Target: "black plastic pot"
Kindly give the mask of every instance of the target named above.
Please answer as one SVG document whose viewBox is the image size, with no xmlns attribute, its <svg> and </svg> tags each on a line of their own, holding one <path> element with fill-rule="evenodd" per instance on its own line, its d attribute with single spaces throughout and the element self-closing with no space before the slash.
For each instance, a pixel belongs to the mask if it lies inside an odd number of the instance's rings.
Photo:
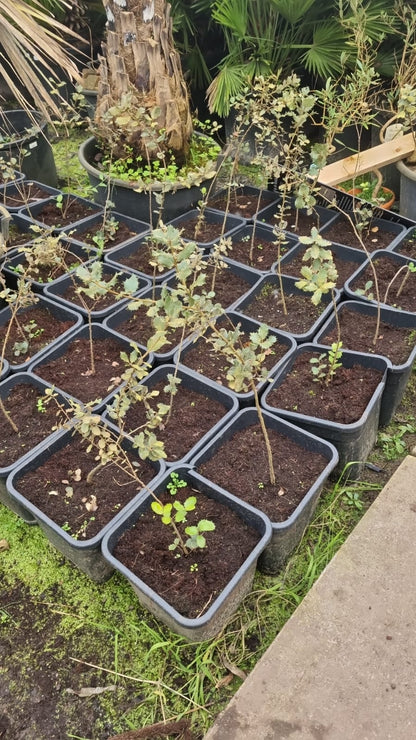
<svg viewBox="0 0 416 740">
<path fill-rule="evenodd" d="M 97 250 L 77 243 L 67 239 L 59 239 L 68 254 L 68 264 L 73 263 L 85 263 L 97 257 Z M 18 250 L 13 250 L 13 254 L 5 260 L 4 265 L 2 269 L 8 280 L 8 284 L 15 287 L 19 276 L 19 266 L 25 263 L 25 257 L 23 253 Z M 43 292 L 45 288 L 54 285 L 59 278 L 50 279 L 46 282 L 42 282 L 34 279 L 29 281 L 32 287 L 35 292 Z M 69 307 L 81 312 L 77 305 L 68 303 Z M 73 267 L 66 274 L 72 273 L 77 267 Z"/>
<path fill-rule="evenodd" d="M 235 611 L 245 595 L 250 591 L 256 567 L 257 559 L 271 538 L 271 523 L 265 515 L 226 492 L 220 489 L 187 467 L 175 467 L 173 470 L 194 489 L 229 507 L 238 514 L 242 521 L 254 528 L 258 533 L 259 541 L 248 557 L 226 586 L 209 606 L 202 616 L 191 618 L 185 617 L 172 607 L 164 597 L 157 593 L 118 560 L 113 554 L 116 545 L 122 534 L 140 521 L 140 515 L 149 508 L 153 498 L 150 493 L 128 509 L 123 516 L 119 517 L 103 538 L 102 546 L 103 556 L 110 565 L 127 579 L 138 597 L 140 603 L 174 632 L 193 642 L 197 642 L 211 639 L 217 635 Z M 154 488 L 156 495 L 164 491 L 169 480 L 169 476 L 165 474 L 159 477 Z M 232 547 L 232 542 L 225 546 Z"/>
<path fill-rule="evenodd" d="M 55 320 L 60 321 L 72 321 L 72 326 L 64 331 L 55 341 L 44 347 L 24 362 L 19 361 L 17 357 L 16 362 L 9 361 L 10 372 L 20 372 L 29 368 L 29 364 L 41 357 L 56 343 L 72 335 L 83 322 L 82 317 L 80 313 L 60 305 L 44 296 L 40 295 L 39 300 L 35 307 L 39 305 L 48 311 L 51 321 Z M 11 309 L 7 307 L 0 310 L 0 326 L 6 325 L 9 321 L 11 317 Z M 30 320 L 30 306 L 19 310 L 18 315 L 20 322 L 23 316 L 27 316 Z"/>
<path fill-rule="evenodd" d="M 327 463 L 321 473 L 311 486 L 300 503 L 287 520 L 280 522 L 272 522 L 272 536 L 271 540 L 260 557 L 258 566 L 261 571 L 271 575 L 276 575 L 287 561 L 290 555 L 301 540 L 305 529 L 309 524 L 325 482 L 336 466 L 338 459 L 338 453 L 333 445 L 323 440 L 277 416 L 264 411 L 263 416 L 267 428 L 287 437 L 299 446 L 299 481 L 305 477 L 302 463 L 303 451 L 307 450 L 321 455 L 326 459 Z M 221 450 L 221 446 L 237 432 L 258 424 L 258 418 L 257 411 L 253 408 L 248 408 L 240 411 L 191 461 L 192 466 L 197 470 L 217 452 Z M 274 459 L 275 473 L 278 477 L 279 465 L 279 460 Z M 244 490 L 237 495 L 244 501 Z M 230 485 L 232 481 L 232 475 L 230 475 Z M 253 460 L 253 466 L 257 461 Z"/>
<path fill-rule="evenodd" d="M 220 403 L 224 408 L 224 413 L 220 420 L 195 443 L 190 438 L 188 450 L 180 460 L 166 458 L 165 462 L 167 466 L 186 464 L 208 440 L 234 416 L 238 407 L 237 400 L 230 391 L 184 367 L 178 367 L 176 375 L 181 381 L 178 392 L 183 388 L 189 389 Z M 140 384 L 152 389 L 156 384 L 162 381 L 167 381 L 169 375 L 175 375 L 175 365 L 161 365 L 153 370 Z M 117 422 L 109 405 L 103 414 L 104 419 L 115 425 Z M 184 432 L 178 429 L 178 434 L 183 436 Z M 123 429 L 124 433 L 129 434 L 129 429 Z M 173 398 L 173 406 L 176 398 Z"/>
<path fill-rule="evenodd" d="M 95 188 L 94 197 L 96 202 L 104 205 L 108 199 L 113 203 L 116 211 L 152 224 L 156 226 L 161 216 L 165 223 L 196 205 L 203 198 L 203 190 L 208 188 L 212 178 L 205 180 L 194 186 L 188 187 L 177 184 L 175 190 L 164 193 L 164 201 L 162 209 L 157 200 L 162 193 L 161 187 L 155 184 L 146 191 L 138 192 L 138 182 L 129 182 L 112 177 L 109 184 L 105 174 L 95 166 L 95 156 L 100 153 L 95 137 L 89 137 L 79 148 L 78 155 L 81 164 L 87 172 L 91 185 Z"/>
<path fill-rule="evenodd" d="M 246 223 L 244 219 L 233 215 L 227 215 L 219 211 L 206 208 L 204 212 L 204 221 L 209 224 L 222 224 L 223 229 L 221 236 L 225 237 L 230 237 L 240 228 Z M 179 216 L 169 222 L 170 225 L 176 228 L 180 231 L 187 221 L 197 218 L 199 215 L 199 211 L 195 209 L 184 212 Z M 202 241 L 198 238 L 184 237 L 185 241 L 193 241 L 199 246 L 204 249 L 210 249 L 219 238 L 217 235 L 215 238 L 209 241 Z"/>
<path fill-rule="evenodd" d="M 278 275 L 269 273 L 262 277 L 242 299 L 233 304 L 233 311 L 249 316 L 249 306 L 255 302 L 257 296 L 267 287 L 271 286 L 274 292 L 280 292 L 280 287 Z M 284 331 L 292 336 L 299 343 L 311 341 L 318 329 L 331 313 L 332 309 L 332 303 L 329 295 L 323 295 L 322 300 L 323 308 L 322 312 L 306 332 L 300 333 L 289 332 L 286 328 Z M 291 294 L 301 296 L 306 300 L 310 300 L 307 294 L 303 291 L 297 288 L 295 284 L 299 280 L 282 274 L 283 289 L 286 296 Z M 334 291 L 336 303 L 340 297 L 340 292 L 336 290 Z M 281 327 L 272 327 L 279 330 Z"/>
<path fill-rule="evenodd" d="M 106 213 L 93 216 L 84 221 L 71 229 L 71 240 L 84 244 L 89 243 L 96 248 L 100 248 L 100 244 L 91 241 L 87 242 L 83 239 L 82 234 L 84 234 L 88 228 L 94 227 L 98 224 L 108 223 L 113 220 L 121 224 L 125 224 L 133 234 L 133 235 L 118 243 L 112 244 L 110 239 L 104 243 L 103 251 L 109 253 L 113 250 L 137 240 L 137 237 L 143 235 L 149 231 L 149 224 L 139 220 L 114 211 L 111 211 Z"/>
<path fill-rule="evenodd" d="M 393 263 L 397 272 L 402 266 L 407 265 L 414 261 L 410 258 L 402 255 L 395 251 L 389 250 L 377 250 L 372 253 L 370 257 L 358 268 L 344 284 L 344 291 L 348 299 L 362 301 L 373 305 L 377 305 L 377 301 L 364 295 L 358 295 L 356 291 L 359 286 L 360 277 L 366 270 L 371 262 L 375 262 L 381 258 L 385 258 Z M 392 308 L 391 304 L 383 302 L 384 295 L 380 295 L 381 305 L 387 308 Z M 396 288 L 400 285 L 400 279 L 394 284 Z"/>
<path fill-rule="evenodd" d="M 256 237 L 267 243 L 275 243 L 276 238 L 272 230 L 264 224 L 257 221 L 253 224 L 248 223 L 232 234 L 232 242 L 238 242 L 245 239 L 249 242 L 254 231 Z M 285 243 L 281 248 L 285 250 L 285 254 L 298 244 L 298 239 L 288 234 L 285 237 Z M 267 268 L 261 269 L 259 262 L 256 266 L 255 269 L 264 274 L 274 270 L 274 260 Z M 233 248 L 228 253 L 227 257 L 228 261 L 237 264 L 242 264 L 247 267 L 247 263 L 238 261 L 233 255 Z M 277 244 L 275 250 L 277 257 Z"/>
<path fill-rule="evenodd" d="M 164 281 L 173 274 L 173 270 L 168 270 L 164 272 L 159 272 L 149 264 L 147 270 L 140 271 L 124 263 L 126 259 L 147 248 L 147 236 L 150 236 L 150 231 L 149 234 L 133 240 L 127 244 L 123 246 L 116 247 L 107 253 L 104 253 L 104 262 L 114 267 L 119 270 L 127 270 L 142 277 L 150 279 L 151 282 L 157 284 Z"/>
<path fill-rule="evenodd" d="M 55 233 L 65 233 L 66 236 L 70 236 L 73 227 L 82 224 L 93 215 L 101 213 L 103 211 L 92 201 L 66 192 L 63 196 L 63 202 L 62 211 L 64 215 L 66 212 L 70 215 L 71 204 L 76 202 L 85 206 L 86 214 L 84 218 L 75 218 L 75 220 L 70 222 L 65 218 L 66 223 L 63 224 L 57 216 L 57 223 L 49 226 L 42 220 L 42 209 L 50 203 L 56 204 L 56 196 L 43 200 L 25 208 L 20 209 L 16 216 L 18 224 L 26 222 L 28 230 L 31 224 L 35 224 L 43 228 L 50 228 Z"/>
<path fill-rule="evenodd" d="M 281 201 L 280 197 L 279 200 L 275 203 L 262 210 L 257 217 L 258 222 L 263 223 L 267 228 L 272 229 L 275 227 L 277 222 L 275 218 L 276 213 L 280 214 L 279 206 Z M 335 219 L 336 215 L 332 210 L 319 206 L 315 206 L 313 212 L 316 216 L 316 226 L 320 232 L 325 226 L 329 224 Z M 298 236 L 294 231 L 288 228 L 287 233 L 294 236 Z M 306 214 L 308 210 L 304 209 L 299 209 L 299 214 Z M 292 198 L 289 202 L 290 207 L 294 207 L 294 201 Z"/>
<path fill-rule="evenodd" d="M 29 179 L 33 179 L 53 187 L 57 187 L 57 175 L 52 148 L 48 139 L 47 125 L 41 113 L 37 111 L 28 112 L 21 110 L 13 110 L 7 111 L 3 110 L 0 115 L 0 134 L 2 139 L 11 138 L 10 143 L 2 142 L 0 146 L 0 157 L 9 159 L 16 158 L 19 163 L 19 168 Z"/>
<path fill-rule="evenodd" d="M 214 301 L 221 303 L 224 310 L 233 310 L 233 306 L 253 287 L 262 276 L 263 273 L 255 269 L 233 261 L 225 257 L 220 259 L 225 266 L 218 269 L 217 274 L 222 273 L 225 275 L 231 274 L 244 281 L 247 285 L 246 289 L 242 291 L 239 297 L 231 303 L 227 303 L 227 299 L 221 302 L 216 294 Z M 176 283 L 176 278 L 174 273 L 172 276 L 165 280 L 165 284 L 174 288 Z M 208 292 L 210 289 L 210 275 L 208 273 L 204 289 Z M 205 255 L 203 261 L 208 264 L 209 256 Z M 214 290 L 215 293 L 215 285 Z"/>
<path fill-rule="evenodd" d="M 259 395 L 268 384 L 272 376 L 274 377 L 280 366 L 285 363 L 289 356 L 296 348 L 296 343 L 294 339 L 290 334 L 272 329 L 269 329 L 269 334 L 276 338 L 277 343 L 286 347 L 286 351 L 281 359 L 277 361 L 270 370 L 266 379 L 259 381 L 256 385 Z M 230 321 L 229 328 L 233 325 L 236 326 L 240 324 L 242 330 L 247 333 L 256 332 L 259 328 L 260 324 L 244 315 L 231 311 L 227 311 L 225 315 Z M 182 346 L 181 351 L 177 350 L 174 355 L 173 362 L 175 365 L 179 363 L 188 370 L 186 363 L 188 353 L 197 345 L 206 341 L 203 337 L 197 338 L 191 336 L 186 339 Z M 240 408 L 245 406 L 254 404 L 254 394 L 252 391 L 242 392 L 228 391 L 234 395 L 238 401 Z M 201 373 L 197 373 L 201 379 L 206 379 L 206 376 Z M 216 380 L 210 377 L 210 382 L 216 384 Z M 221 389 L 225 385 L 218 384 Z M 223 363 L 226 364 L 225 358 Z"/>
<path fill-rule="evenodd" d="M 405 230 L 405 226 L 399 223 L 393 221 L 387 218 L 372 218 L 370 231 L 374 229 L 375 233 L 379 229 L 391 234 L 391 241 L 389 244 L 389 249 L 394 246 L 401 237 Z M 340 220 L 342 221 L 345 217 L 341 214 L 337 214 L 331 222 L 325 224 L 322 229 L 322 237 L 326 238 L 326 232 L 329 227 L 331 227 Z M 351 212 L 350 216 L 354 221 L 354 216 Z M 367 251 L 371 252 L 373 250 L 370 249 Z M 346 243 L 346 246 L 352 247 Z M 374 250 L 378 248 L 375 245 Z"/>
<path fill-rule="evenodd" d="M 13 502 L 27 511 L 32 518 L 40 527 L 47 538 L 57 550 L 70 560 L 81 570 L 96 582 L 102 582 L 108 579 L 112 572 L 113 568 L 103 557 L 101 553 L 101 542 L 112 523 L 120 514 L 121 510 L 93 537 L 86 539 L 77 539 L 66 531 L 24 496 L 19 491 L 19 479 L 27 472 L 38 468 L 56 451 L 60 449 L 70 442 L 73 432 L 69 431 L 59 432 L 48 440 L 48 446 L 44 446 L 24 460 L 21 464 L 17 465 L 8 477 L 6 483 L 8 495 Z M 151 463 L 155 469 L 155 479 L 164 469 L 163 461 L 159 463 Z M 126 509 L 131 507 L 133 503 L 143 498 L 144 491 L 142 490 L 126 505 Z M 127 439 L 123 443 L 126 449 L 131 449 L 131 445 Z M 138 454 L 133 451 L 134 456 Z"/>
<path fill-rule="evenodd" d="M 126 331 L 119 332 L 120 325 L 134 314 L 127 306 L 123 306 L 118 309 L 111 312 L 103 321 L 103 326 L 109 327 L 113 331 L 121 334 L 125 337 L 130 338 Z M 172 363 L 177 347 L 175 345 L 165 344 L 160 350 L 153 353 L 155 367 L 157 365 Z M 148 289 L 143 292 L 140 297 L 144 299 L 148 298 L 157 300 L 160 296 L 162 290 L 162 286 L 156 286 Z M 147 342 L 139 340 L 141 345 L 145 345 Z M 132 337 L 130 341 L 135 341 Z"/>
<path fill-rule="evenodd" d="M 0 201 L 7 209 L 11 213 L 17 212 L 28 205 L 36 203 L 48 198 L 52 195 L 57 195 L 62 191 L 34 180 L 25 180 L 17 182 L 14 181 L 0 189 Z M 40 195 L 36 195 L 37 190 L 41 191 Z"/>
<path fill-rule="evenodd" d="M 22 447 L 22 453 L 12 464 L 0 466 L 0 502 L 17 514 L 28 524 L 35 524 L 36 521 L 31 513 L 22 504 L 11 498 L 7 490 L 6 481 L 8 476 L 18 465 L 23 464 L 25 460 L 42 448 L 49 445 L 50 441 L 54 439 L 57 433 L 51 432 L 45 439 L 34 447 Z M 17 385 L 24 384 L 38 389 L 43 393 L 46 389 L 52 387 L 40 379 L 35 377 L 30 372 L 22 372 L 13 374 L 0 383 L 0 397 L 4 403 L 13 388 Z M 67 404 L 65 397 L 58 393 L 56 398 L 60 404 L 65 407 Z"/>
<path fill-rule="evenodd" d="M 335 243 L 332 243 L 330 250 L 335 257 L 343 262 L 353 262 L 355 266 L 352 270 L 351 274 L 366 260 L 366 256 L 363 251 Z M 298 244 L 284 254 L 280 262 L 280 269 L 283 274 L 295 276 L 292 271 L 288 272 L 287 270 L 293 260 L 298 257 L 298 255 L 304 252 L 307 246 L 303 244 Z M 272 267 L 275 272 L 277 269 L 277 263 Z M 342 290 L 342 285 L 339 285 L 340 290 Z"/>
<path fill-rule="evenodd" d="M 416 358 L 416 345 L 409 348 L 409 355 L 405 363 L 395 364 L 387 357 L 388 362 L 386 382 L 381 402 L 379 425 L 384 426 L 389 424 L 404 394 L 412 369 L 413 364 Z M 416 314 L 400 311 L 382 306 L 380 314 L 382 321 L 397 327 L 416 331 Z M 373 316 L 375 325 L 377 313 L 377 306 L 359 301 L 345 301 L 339 305 L 338 314 L 341 315 L 342 311 L 350 310 L 357 314 L 357 325 L 359 325 L 359 315 Z M 335 325 L 335 318 L 332 314 L 312 341 L 321 345 L 326 345 L 325 336 L 333 330 Z M 347 349 L 354 350 L 354 346 L 345 347 Z M 374 349 L 377 350 L 377 344 Z"/>
<path fill-rule="evenodd" d="M 79 339 L 85 339 L 89 338 L 89 326 L 84 324 L 75 331 L 71 333 L 69 337 L 61 340 L 57 340 L 40 358 L 30 364 L 28 369 L 37 377 L 42 378 L 42 366 L 50 361 L 58 358 L 67 353 L 71 353 L 71 345 Z M 130 353 L 132 347 L 132 343 L 128 339 L 97 323 L 91 323 L 92 339 L 114 339 L 120 344 L 120 352 L 125 352 Z M 102 399 L 98 399 L 93 408 L 94 413 L 98 413 L 102 411 L 113 396 L 119 386 L 116 387 L 105 395 Z M 66 396 L 72 395 L 64 388 L 60 388 L 60 381 L 58 377 L 54 386 Z M 149 355 L 147 361 L 150 367 L 153 360 L 152 355 Z M 136 343 L 135 346 L 144 353 L 145 349 Z M 82 375 L 79 378 L 79 385 L 82 385 Z M 114 372 L 122 372 L 122 366 Z M 93 397 L 88 401 L 94 401 L 96 396 Z"/>
<path fill-rule="evenodd" d="M 326 346 L 308 343 L 301 346 L 291 355 L 285 365 L 281 366 L 274 381 L 265 392 L 261 400 L 262 407 L 267 410 L 332 443 L 337 449 L 339 456 L 339 463 L 335 473 L 341 473 L 348 464 L 348 477 L 355 479 L 359 476 L 368 455 L 376 442 L 382 397 L 386 381 L 387 369 L 390 363 L 384 357 L 353 352 L 346 350 L 342 352 L 342 366 L 347 367 L 358 364 L 363 367 L 372 368 L 382 373 L 382 378 L 378 384 L 367 406 L 358 420 L 352 423 L 346 424 L 339 423 L 313 416 L 304 415 L 301 409 L 296 410 L 288 410 L 272 406 L 269 402 L 269 396 L 273 389 L 282 385 L 290 373 L 297 358 L 301 354 L 327 350 Z"/>
<path fill-rule="evenodd" d="M 73 285 L 79 286 L 83 285 L 82 281 L 74 274 L 59 277 L 52 285 L 48 284 L 44 289 L 44 295 L 78 311 L 87 320 L 89 314 L 82 304 L 80 298 L 74 296 L 74 301 L 65 298 L 65 292 Z M 117 300 L 115 295 L 113 302 L 105 308 L 98 308 L 91 311 L 91 317 L 93 321 L 97 322 L 101 321 L 109 315 L 114 310 L 127 302 L 129 298 L 121 298 Z M 108 264 L 103 264 L 102 277 L 110 279 L 115 275 L 119 275 L 119 284 L 121 291 L 124 282 L 132 275 L 128 272 L 118 272 L 115 267 Z M 150 283 L 146 278 L 138 276 L 138 289 L 134 295 L 138 295 L 149 287 Z"/>
<path fill-rule="evenodd" d="M 279 201 L 279 196 L 275 193 L 266 189 L 262 189 L 247 185 L 236 187 L 230 189 L 224 188 L 217 192 L 208 199 L 208 207 L 235 215 L 250 221 L 257 218 L 259 213 L 273 203 Z M 248 214 L 245 209 L 239 206 L 233 199 L 237 196 L 252 196 L 253 207 Z M 224 208 L 217 205 L 218 199 L 227 198 L 229 198 L 228 208 Z M 267 203 L 258 207 L 259 198 Z"/>
</svg>

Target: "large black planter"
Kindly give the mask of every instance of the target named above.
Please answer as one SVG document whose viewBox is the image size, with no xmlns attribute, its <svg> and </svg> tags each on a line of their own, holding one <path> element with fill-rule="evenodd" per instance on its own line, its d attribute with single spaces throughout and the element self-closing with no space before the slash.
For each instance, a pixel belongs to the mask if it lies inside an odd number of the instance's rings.
<svg viewBox="0 0 416 740">
<path fill-rule="evenodd" d="M 117 519 L 103 538 L 102 547 L 103 556 L 110 565 L 127 579 L 138 597 L 140 603 L 174 632 L 193 642 L 211 639 L 222 629 L 245 595 L 250 591 L 256 567 L 257 559 L 271 538 L 271 523 L 264 514 L 214 485 L 187 467 L 176 467 L 172 469 L 195 490 L 200 492 L 219 503 L 227 506 L 237 513 L 241 520 L 257 531 L 259 539 L 258 543 L 225 587 L 214 599 L 207 610 L 200 616 L 192 618 L 185 617 L 175 609 L 163 595 L 159 594 L 120 562 L 113 553 L 117 543 L 124 532 L 135 525 L 140 526 L 140 515 L 149 508 L 153 496 L 149 493 Z M 154 489 L 156 495 L 164 491 L 169 480 L 168 474 L 163 474 L 156 482 Z M 235 543 L 229 542 L 226 547 L 233 548 Z M 209 552 L 209 532 L 208 534 L 208 554 Z M 235 538 L 238 542 L 238 531 Z"/>
<path fill-rule="evenodd" d="M 345 350 L 342 354 L 342 365 L 347 368 L 357 364 L 363 367 L 372 368 L 381 372 L 382 376 L 371 398 L 361 416 L 357 421 L 350 423 L 340 423 L 315 416 L 304 414 L 301 409 L 289 410 L 275 406 L 270 403 L 270 394 L 275 388 L 284 384 L 286 378 L 291 372 L 296 359 L 303 353 L 315 353 L 319 351 L 326 351 L 327 347 L 311 344 L 304 344 L 291 354 L 285 365 L 281 367 L 274 382 L 268 387 L 261 400 L 261 404 L 269 413 L 273 413 L 330 442 L 336 447 L 339 457 L 338 473 L 342 472 L 348 464 L 348 477 L 353 478 L 359 477 L 366 459 L 376 442 L 382 397 L 384 390 L 389 363 L 385 357 L 368 355 Z"/>
<path fill-rule="evenodd" d="M 0 144 L 0 156 L 6 158 L 16 158 L 19 163 L 20 170 L 29 178 L 53 187 L 57 187 L 57 174 L 52 149 L 47 136 L 47 125 L 40 112 L 34 111 L 30 114 L 22 110 L 12 110 L 10 111 L 2 111 L 0 115 L 0 133 L 3 139 L 11 138 L 10 144 L 6 142 Z"/>
<path fill-rule="evenodd" d="M 167 222 L 196 205 L 203 196 L 203 189 L 209 187 L 212 178 L 201 182 L 191 187 L 184 186 L 178 183 L 174 190 L 165 192 L 162 212 L 157 200 L 162 192 L 162 188 L 159 184 L 155 184 L 145 191 L 137 192 L 138 183 L 112 178 L 108 181 L 106 174 L 97 168 L 94 163 L 99 150 L 95 137 L 90 137 L 80 146 L 78 154 L 80 162 L 87 172 L 91 184 L 95 189 L 94 197 L 97 203 L 104 205 L 108 199 L 113 203 L 116 211 L 140 220 L 151 223 L 156 226 L 161 215 L 163 222 Z"/>
<path fill-rule="evenodd" d="M 296 508 L 286 520 L 272 523 L 272 538 L 259 559 L 259 569 L 270 575 L 276 575 L 284 565 L 295 548 L 299 543 L 315 509 L 325 482 L 337 464 L 338 454 L 333 445 L 273 414 L 263 411 L 263 417 L 268 430 L 273 430 L 286 437 L 299 446 L 299 481 L 305 478 L 302 460 L 303 453 L 307 451 L 319 454 L 327 461 L 318 477 L 312 484 Z M 221 446 L 237 432 L 258 424 L 257 411 L 253 408 L 247 408 L 240 411 L 189 463 L 197 470 L 200 470 L 203 463 L 212 458 L 217 452 L 221 452 Z M 245 491 L 234 491 L 231 470 L 230 475 L 230 491 L 244 501 Z M 277 479 L 279 472 L 279 458 L 273 460 Z M 259 490 L 259 509 L 261 509 L 261 494 Z M 251 464 L 256 465 L 255 458 Z"/>
</svg>

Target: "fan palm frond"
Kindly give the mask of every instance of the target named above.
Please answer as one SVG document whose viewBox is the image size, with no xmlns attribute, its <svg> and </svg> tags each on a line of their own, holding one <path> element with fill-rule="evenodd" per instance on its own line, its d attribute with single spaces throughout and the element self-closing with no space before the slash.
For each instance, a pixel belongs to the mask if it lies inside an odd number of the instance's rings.
<svg viewBox="0 0 416 740">
<path fill-rule="evenodd" d="M 36 106 L 49 121 L 51 114 L 61 119 L 62 113 L 47 84 L 46 75 L 58 79 L 54 66 L 56 65 L 66 73 L 70 79 L 79 79 L 79 74 L 77 68 L 70 55 L 71 43 L 63 41 L 62 34 L 69 34 L 74 38 L 80 38 L 75 34 L 70 32 L 51 15 L 43 10 L 39 2 L 33 0 L 31 5 L 21 0 L 0 0 L 0 74 L 4 79 L 21 107 L 28 110 Z"/>
<path fill-rule="evenodd" d="M 348 42 L 348 38 L 342 28 L 336 23 L 329 21 L 316 26 L 314 31 L 312 42 L 304 54 L 302 54 L 300 60 L 309 72 L 322 78 L 330 77 L 335 74 L 339 74 L 343 71 L 344 66 L 341 60 L 343 55 L 351 53 L 351 48 Z"/>
<path fill-rule="evenodd" d="M 210 110 L 213 110 L 221 116 L 227 116 L 230 109 L 230 99 L 239 93 L 243 88 L 247 80 L 247 64 L 235 65 L 237 64 L 229 65 L 225 64 L 207 89 L 207 97 Z"/>
</svg>

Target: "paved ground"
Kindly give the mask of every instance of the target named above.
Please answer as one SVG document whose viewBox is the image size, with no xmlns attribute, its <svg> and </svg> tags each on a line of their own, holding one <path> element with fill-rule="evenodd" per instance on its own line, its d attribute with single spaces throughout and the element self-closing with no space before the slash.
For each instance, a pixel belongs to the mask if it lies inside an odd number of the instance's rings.
<svg viewBox="0 0 416 740">
<path fill-rule="evenodd" d="M 398 469 L 229 704 L 206 735 L 205 740 L 373 740 L 414 740 L 416 734 L 416 457 L 408 456 Z"/>
</svg>

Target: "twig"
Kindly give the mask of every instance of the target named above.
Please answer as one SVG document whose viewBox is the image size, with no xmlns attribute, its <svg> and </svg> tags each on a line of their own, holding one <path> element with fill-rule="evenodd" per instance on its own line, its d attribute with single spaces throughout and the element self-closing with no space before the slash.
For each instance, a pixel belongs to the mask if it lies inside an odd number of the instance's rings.
<svg viewBox="0 0 416 740">
<path fill-rule="evenodd" d="M 109 740 L 148 740 L 156 738 L 167 738 L 171 735 L 180 735 L 180 740 L 194 740 L 194 735 L 191 730 L 188 720 L 179 720 L 181 721 L 161 722 L 145 726 L 138 730 L 129 731 L 122 734 L 110 737 Z"/>
</svg>

